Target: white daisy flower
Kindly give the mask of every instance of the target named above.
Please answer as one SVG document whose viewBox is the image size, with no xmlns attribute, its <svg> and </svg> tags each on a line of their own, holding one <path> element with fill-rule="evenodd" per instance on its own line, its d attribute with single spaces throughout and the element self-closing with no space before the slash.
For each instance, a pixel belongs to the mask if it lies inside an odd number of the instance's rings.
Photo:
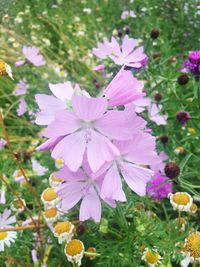
<svg viewBox="0 0 200 267">
<path fill-rule="evenodd" d="M 5 250 L 5 246 L 6 246 L 10 247 L 11 243 L 14 243 L 16 238 L 17 238 L 17 233 L 14 231 L 7 231 L 3 232 L 0 232 L 0 252 L 3 252 Z"/>
<path fill-rule="evenodd" d="M 57 205 L 60 201 L 60 200 L 56 192 L 55 193 L 55 189 L 53 187 L 51 188 L 46 188 L 43 192 L 41 196 L 41 199 L 46 208 L 52 207 L 56 207 Z"/>
<path fill-rule="evenodd" d="M 172 193 L 171 192 L 168 196 L 172 205 L 174 210 L 182 211 L 186 211 L 186 212 L 190 211 L 190 209 L 193 203 L 193 200 L 191 196 L 186 192 L 178 192 L 174 194 Z"/>
<path fill-rule="evenodd" d="M 64 242 L 66 242 L 68 243 L 72 238 L 74 234 L 74 226 L 71 222 L 67 221 L 63 222 L 58 222 L 54 227 L 54 231 L 53 229 L 54 236 L 58 238 L 58 243 L 61 244 Z"/>
<path fill-rule="evenodd" d="M 2 60 L 0 60 L 0 76 L 4 76 L 8 75 L 13 81 L 14 79 L 12 74 L 12 70 L 10 66 L 11 65 L 9 65 Z"/>
<path fill-rule="evenodd" d="M 52 187 L 56 187 L 64 182 L 63 181 L 63 180 L 55 176 L 54 173 L 52 173 L 49 178 L 49 182 L 51 186 Z"/>
<path fill-rule="evenodd" d="M 151 250 L 147 248 L 146 248 L 143 254 L 142 259 L 143 260 L 148 264 L 148 266 L 152 267 L 156 267 L 157 265 L 161 263 L 161 261 L 160 261 L 162 258 L 159 254 L 157 250 L 158 249 L 151 249 Z"/>
<path fill-rule="evenodd" d="M 49 208 L 45 210 L 43 214 L 45 219 L 47 223 L 53 223 L 59 219 L 60 215 L 60 212 L 56 209 L 58 208 L 53 207 L 51 208 Z"/>
<path fill-rule="evenodd" d="M 9 216 L 11 215 L 11 211 L 10 210 L 6 208 L 6 210 L 5 208 L 2 214 L 0 212 L 0 228 L 4 228 L 11 225 L 12 224 L 16 222 L 16 217 L 14 216 Z"/>
<path fill-rule="evenodd" d="M 68 261 L 74 263 L 78 265 L 76 266 L 81 266 L 81 261 L 83 257 L 84 253 L 85 250 L 84 245 L 81 241 L 77 239 L 72 239 L 74 240 L 69 241 L 65 246 L 64 252 L 67 257 Z"/>
</svg>

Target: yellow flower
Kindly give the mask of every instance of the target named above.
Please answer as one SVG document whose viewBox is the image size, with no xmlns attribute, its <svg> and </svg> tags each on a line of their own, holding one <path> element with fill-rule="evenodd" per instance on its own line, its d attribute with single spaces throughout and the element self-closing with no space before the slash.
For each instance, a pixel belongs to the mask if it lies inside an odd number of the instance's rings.
<svg viewBox="0 0 200 267">
<path fill-rule="evenodd" d="M 151 249 L 146 248 L 143 254 L 142 259 L 143 260 L 151 267 L 154 267 L 161 263 L 160 259 L 161 260 L 162 259 L 160 255 L 159 254 L 156 249 L 149 250 Z"/>
<path fill-rule="evenodd" d="M 0 58 L 0 76 L 6 76 L 8 75 L 13 81 L 14 79 L 12 75 L 12 71 L 11 67 L 2 60 Z"/>
<path fill-rule="evenodd" d="M 190 257 L 190 262 L 193 263 L 193 262 L 200 263 L 200 232 L 196 231 L 189 234 L 189 235 L 186 239 L 184 245 L 183 254 L 184 254 Z"/>
<path fill-rule="evenodd" d="M 53 234 L 54 232 L 54 237 L 55 235 L 58 239 L 59 244 L 61 244 L 66 241 L 67 242 L 69 242 L 72 238 L 74 234 L 74 226 L 71 222 L 67 221 L 63 222 L 57 222 L 57 223 L 54 227 Z"/>
<path fill-rule="evenodd" d="M 0 232 L 0 252 L 3 252 L 5 249 L 5 245 L 9 247 L 10 247 L 11 243 L 14 243 L 16 238 L 17 238 L 17 233 L 14 231 L 5 232 L 7 231 L 3 232 Z"/>
<path fill-rule="evenodd" d="M 60 200 L 54 188 L 48 188 L 44 190 L 41 196 L 41 199 L 45 206 L 48 207 L 56 207 L 56 206 L 59 202 Z"/>
<path fill-rule="evenodd" d="M 191 206 L 193 202 L 193 200 L 192 198 L 188 193 L 184 192 L 178 192 L 174 194 L 172 193 L 171 192 L 168 196 L 170 200 L 170 202 L 172 205 L 175 211 L 176 210 L 183 211 L 187 211 L 187 212 L 189 211 Z"/>
<path fill-rule="evenodd" d="M 194 203 L 193 203 L 190 208 L 190 213 L 196 213 L 198 209 L 197 205 Z"/>
<path fill-rule="evenodd" d="M 57 209 L 57 208 L 52 207 L 50 208 L 49 208 L 44 211 L 44 215 L 45 219 L 48 223 L 52 223 L 54 222 L 59 218 L 60 214 L 58 210 Z"/>
</svg>

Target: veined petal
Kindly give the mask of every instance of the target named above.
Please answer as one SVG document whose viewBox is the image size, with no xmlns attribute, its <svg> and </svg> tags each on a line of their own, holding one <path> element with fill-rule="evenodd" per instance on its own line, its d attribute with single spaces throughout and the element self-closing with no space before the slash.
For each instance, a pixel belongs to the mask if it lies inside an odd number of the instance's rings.
<svg viewBox="0 0 200 267">
<path fill-rule="evenodd" d="M 66 100 L 66 99 L 70 100 L 71 99 L 74 92 L 74 90 L 72 86 L 71 82 L 67 81 L 68 82 L 53 84 L 49 83 L 49 88 L 54 95 L 59 99 L 62 100 Z"/>
<path fill-rule="evenodd" d="M 123 39 L 122 47 L 122 51 L 123 57 L 125 57 L 129 55 L 133 50 L 137 44 L 139 42 L 135 39 L 131 38 L 127 35 L 125 35 L 125 37 Z"/>
<path fill-rule="evenodd" d="M 42 151 L 49 150 L 55 147 L 55 146 L 59 141 L 60 143 L 60 140 L 64 137 L 61 136 L 52 138 L 49 139 L 38 147 L 37 148 L 38 151 Z"/>
<path fill-rule="evenodd" d="M 35 97 L 36 101 L 38 105 L 41 110 L 45 110 L 51 112 L 61 110 L 66 108 L 66 104 L 62 101 L 53 96 L 44 94 L 36 94 Z"/>
</svg>

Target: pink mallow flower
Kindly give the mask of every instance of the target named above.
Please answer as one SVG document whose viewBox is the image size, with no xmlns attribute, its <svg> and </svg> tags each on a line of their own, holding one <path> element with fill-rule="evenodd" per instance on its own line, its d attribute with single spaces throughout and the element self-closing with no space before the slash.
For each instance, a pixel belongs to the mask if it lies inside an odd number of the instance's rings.
<svg viewBox="0 0 200 267">
<path fill-rule="evenodd" d="M 20 116 L 22 116 L 25 112 L 26 114 L 27 108 L 27 104 L 24 98 L 25 97 L 21 97 L 17 111 L 17 115 Z"/>
<path fill-rule="evenodd" d="M 26 60 L 21 60 L 16 62 L 15 65 L 17 67 L 19 67 L 27 63 L 31 64 L 35 66 L 41 66 L 46 64 L 46 63 L 42 55 L 39 54 L 39 49 L 38 49 L 35 47 L 30 47 L 24 46 L 22 50 L 23 55 L 24 53 L 25 59 Z"/>
<path fill-rule="evenodd" d="M 103 92 L 103 95 L 107 98 L 109 102 L 109 106 L 124 105 L 142 98 L 145 94 L 142 91 L 144 86 L 143 83 L 138 80 L 134 77 L 130 71 L 127 71 L 123 69 L 121 69 L 107 87 Z"/>
<path fill-rule="evenodd" d="M 172 181 L 166 177 L 162 175 L 158 172 L 159 173 L 156 173 L 152 179 L 148 182 L 147 187 L 147 194 L 153 198 L 157 200 L 158 200 L 169 197 L 168 196 L 168 194 L 172 192 Z"/>
<path fill-rule="evenodd" d="M 122 41 L 122 45 L 119 45 L 119 44 L 115 38 L 113 36 L 110 43 L 107 39 L 102 43 L 98 43 L 98 47 L 93 49 L 93 54 L 98 57 L 103 59 L 104 58 L 109 57 L 118 65 L 125 65 L 125 66 L 138 69 L 145 66 L 147 62 L 148 58 L 144 51 L 143 47 L 140 47 L 136 48 L 137 44 L 138 46 L 138 41 L 135 39 L 131 38 L 127 35 L 125 35 Z"/>
<path fill-rule="evenodd" d="M 11 212 L 10 210 L 6 208 L 6 210 L 5 208 L 2 214 L 0 212 L 0 228 L 3 229 L 1 228 L 11 227 L 11 223 L 12 224 L 16 222 L 16 218 L 15 216 L 11 216 Z"/>
<path fill-rule="evenodd" d="M 7 142 L 5 142 L 7 141 L 2 138 L 0 138 L 0 150 L 2 150 L 5 146 Z"/>
<path fill-rule="evenodd" d="M 154 172 L 147 167 L 156 162 L 161 162 L 155 150 L 155 138 L 149 134 L 140 132 L 134 134 L 134 135 L 132 140 L 124 141 L 114 141 L 114 145 L 119 149 L 120 155 L 113 161 L 106 164 L 101 168 L 106 170 L 101 190 L 101 197 L 118 201 L 126 201 L 126 197 L 122 188 L 121 174 L 127 184 L 130 188 L 132 190 L 139 195 L 143 197 L 146 193 L 146 184 L 151 178 Z"/>
<path fill-rule="evenodd" d="M 167 124 L 167 120 L 168 116 L 166 115 L 160 115 L 161 109 L 162 109 L 162 105 L 153 104 L 148 107 L 148 111 L 149 119 L 154 122 L 158 125 L 165 125 Z"/>
<path fill-rule="evenodd" d="M 141 119 L 135 116 L 135 124 L 133 116 L 130 116 L 130 112 L 114 110 L 107 110 L 108 104 L 107 100 L 104 98 L 88 98 L 84 96 L 72 96 L 72 112 L 65 110 L 57 112 L 55 116 L 55 120 L 46 128 L 43 135 L 51 139 L 47 141 L 49 147 L 47 148 L 45 143 L 37 149 L 46 150 L 53 146 L 52 157 L 55 158 L 62 158 L 67 166 L 73 171 L 77 171 L 81 165 L 83 160 L 83 156 L 86 150 L 89 165 L 93 172 L 96 172 L 104 163 L 112 160 L 119 155 L 119 151 L 109 139 L 122 140 L 126 140 L 131 139 L 133 134 L 137 129 L 136 125 Z"/>
<path fill-rule="evenodd" d="M 37 176 L 43 176 L 48 170 L 47 168 L 42 166 L 37 160 L 33 159 L 31 160 L 32 166 L 32 168 L 34 172 L 35 172 Z"/>
<path fill-rule="evenodd" d="M 56 188 L 57 193 L 61 199 L 61 209 L 63 212 L 67 212 L 71 209 L 81 200 L 80 210 L 79 215 L 79 220 L 84 221 L 90 218 L 97 222 L 99 222 L 101 218 L 101 202 L 99 194 L 100 193 L 100 189 L 102 182 L 102 177 L 94 176 L 94 175 L 88 165 L 84 160 L 83 168 L 78 169 L 76 172 L 71 172 L 66 166 L 54 174 L 65 182 Z M 104 201 L 111 206 L 115 206 L 115 202 L 104 199 Z"/>
<path fill-rule="evenodd" d="M 136 13 L 135 15 L 134 11 L 130 10 L 131 11 L 128 10 L 126 10 L 122 12 L 121 17 L 122 20 L 126 20 L 125 19 L 130 17 L 135 18 L 136 17 Z"/>
<path fill-rule="evenodd" d="M 28 84 L 23 80 L 20 80 L 18 84 L 16 86 L 14 91 L 14 95 L 16 96 L 25 95 L 28 88 Z"/>
</svg>

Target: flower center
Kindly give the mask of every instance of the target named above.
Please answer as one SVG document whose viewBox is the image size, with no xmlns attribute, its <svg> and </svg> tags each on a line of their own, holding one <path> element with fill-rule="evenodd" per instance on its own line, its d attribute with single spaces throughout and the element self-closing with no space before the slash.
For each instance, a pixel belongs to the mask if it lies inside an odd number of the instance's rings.
<svg viewBox="0 0 200 267">
<path fill-rule="evenodd" d="M 158 262 L 159 257 L 158 253 L 151 251 L 147 251 L 146 254 L 146 261 L 151 264 L 154 264 Z"/>
<path fill-rule="evenodd" d="M 22 200 L 18 199 L 14 201 L 13 204 L 15 208 L 19 209 L 24 207 Z"/>
<path fill-rule="evenodd" d="M 180 193 L 173 195 L 173 196 L 172 198 L 175 203 L 179 205 L 187 205 L 190 201 L 190 200 L 189 196 L 184 193 Z"/>
<path fill-rule="evenodd" d="M 57 213 L 57 209 L 55 208 L 51 208 L 46 210 L 45 211 L 44 213 L 46 218 L 52 218 L 56 217 Z"/>
<path fill-rule="evenodd" d="M 200 258 L 200 232 L 193 232 L 195 233 L 191 233 L 188 237 L 186 241 L 185 248 L 186 251 L 191 253 L 190 254 L 190 255 L 195 258 Z"/>
<path fill-rule="evenodd" d="M 54 189 L 52 188 L 47 188 L 43 193 L 43 199 L 46 201 L 52 201 L 56 199 L 58 197 Z"/>
<path fill-rule="evenodd" d="M 63 233 L 69 233 L 71 231 L 72 225 L 70 222 L 66 221 L 67 222 L 59 222 L 55 225 L 54 229 L 55 233 L 57 233 L 59 235 Z"/>
<path fill-rule="evenodd" d="M 0 76 L 4 76 L 7 75 L 6 66 L 5 62 L 2 60 L 0 60 Z"/>
<path fill-rule="evenodd" d="M 21 170 L 20 169 L 17 173 L 17 177 L 23 176 L 23 175 Z"/>
<path fill-rule="evenodd" d="M 66 245 L 65 250 L 67 255 L 71 256 L 75 256 L 81 253 L 84 249 L 83 243 L 80 240 L 74 239 L 72 240 Z"/>
<path fill-rule="evenodd" d="M 192 212 L 196 212 L 198 208 L 196 204 L 194 203 L 193 203 L 190 208 L 191 213 Z"/>
<path fill-rule="evenodd" d="M 62 158 L 58 158 L 55 160 L 58 165 L 62 165 L 63 163 L 63 159 Z"/>
<path fill-rule="evenodd" d="M 61 184 L 62 180 L 61 179 L 53 175 L 52 174 L 51 179 L 52 181 L 56 182 L 60 182 Z"/>
<path fill-rule="evenodd" d="M 0 240 L 4 240 L 8 235 L 8 232 L 0 232 Z"/>
</svg>

